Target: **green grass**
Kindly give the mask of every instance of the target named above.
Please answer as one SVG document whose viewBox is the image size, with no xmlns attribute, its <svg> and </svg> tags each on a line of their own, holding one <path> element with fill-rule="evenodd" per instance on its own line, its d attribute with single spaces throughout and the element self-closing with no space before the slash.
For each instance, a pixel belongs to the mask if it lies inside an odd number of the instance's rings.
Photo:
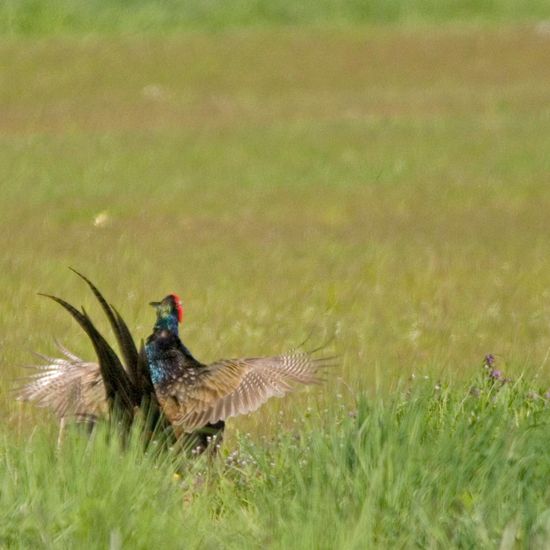
<svg viewBox="0 0 550 550">
<path fill-rule="evenodd" d="M 4 423 L 0 459 L 0 544 L 7 547 L 150 546 L 252 547 L 269 544 L 275 547 L 475 547 L 545 547 L 547 532 L 546 401 L 527 397 L 529 386 L 544 392 L 550 385 L 547 367 L 550 345 L 550 96 L 550 40 L 541 26 L 375 27 L 242 30 L 161 36 L 62 37 L 1 41 L 0 122 L 0 231 L 3 246 L 0 261 L 0 363 L 4 377 L 0 397 Z M 135 447 L 124 453 L 98 435 L 94 443 L 71 437 L 56 455 L 54 422 L 46 415 L 15 403 L 8 389 L 33 359 L 29 350 L 51 352 L 55 336 L 88 359 L 94 357 L 84 335 L 61 309 L 35 294 L 41 290 L 84 305 L 105 330 L 100 311 L 82 281 L 68 271 L 69 264 L 89 276 L 118 307 L 139 339 L 150 332 L 154 313 L 146 304 L 173 291 L 180 293 L 186 310 L 182 336 L 199 359 L 276 353 L 291 348 L 311 333 L 313 346 L 331 338 L 342 363 L 324 385 L 272 402 L 252 416 L 230 421 L 222 459 L 209 473 L 201 461 L 175 481 L 170 457 L 143 456 Z M 494 352 L 508 376 L 527 380 L 474 398 L 468 390 L 487 352 Z M 224 467 L 228 453 L 252 455 L 257 464 Z M 428 376 L 425 388 L 408 396 L 400 381 Z"/>
<path fill-rule="evenodd" d="M 287 25 L 334 25 L 396 23 L 412 24 L 455 21 L 534 21 L 549 18 L 550 6 L 547 0 L 327 0 L 293 2 L 286 0 L 185 0 L 166 0 L 159 2 L 148 0 L 4 0 L 0 6 L 0 35 L 23 36 L 102 33 L 160 33 L 201 29 L 216 30 L 249 26 L 264 27 Z"/>
<path fill-rule="evenodd" d="M 550 462 L 546 459 L 550 412 L 546 400 L 531 393 L 525 380 L 503 386 L 479 379 L 475 392 L 465 386 L 434 389 L 433 382 L 417 382 L 388 398 L 369 399 L 358 395 L 355 409 L 335 405 L 329 412 L 310 411 L 288 431 L 282 425 L 269 439 L 253 440 L 241 434 L 235 452 L 208 465 L 206 459 L 184 465 L 175 476 L 170 457 L 145 456 L 136 442 L 125 451 L 112 442 L 108 444 L 102 430 L 91 441 L 69 436 L 61 450 L 56 452 L 53 434 L 39 431 L 22 444 L 4 436 L 0 461 L 0 544 L 6 547 L 131 547 L 240 548 L 244 547 L 303 548 L 425 547 L 546 548 L 550 526 L 548 512 Z"/>
</svg>

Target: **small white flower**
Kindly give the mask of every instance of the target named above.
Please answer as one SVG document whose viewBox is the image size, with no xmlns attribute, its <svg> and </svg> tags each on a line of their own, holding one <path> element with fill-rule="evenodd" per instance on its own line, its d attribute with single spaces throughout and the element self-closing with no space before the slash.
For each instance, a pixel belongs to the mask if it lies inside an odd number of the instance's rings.
<svg viewBox="0 0 550 550">
<path fill-rule="evenodd" d="M 110 218 L 110 217 L 107 211 L 103 211 L 99 213 L 94 217 L 93 224 L 94 226 L 99 228 L 104 227 L 109 224 Z"/>
<path fill-rule="evenodd" d="M 159 84 L 150 84 L 143 87 L 142 92 L 143 97 L 151 100 L 158 101 L 163 101 L 169 99 L 171 95 L 170 91 L 166 88 Z"/>
</svg>

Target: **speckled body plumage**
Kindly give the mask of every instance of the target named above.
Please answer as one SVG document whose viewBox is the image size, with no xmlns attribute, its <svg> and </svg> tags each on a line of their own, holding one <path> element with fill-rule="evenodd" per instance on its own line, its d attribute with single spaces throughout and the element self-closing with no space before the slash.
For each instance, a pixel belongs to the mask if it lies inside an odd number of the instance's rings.
<svg viewBox="0 0 550 550">
<path fill-rule="evenodd" d="M 193 369 L 204 366 L 195 359 L 187 348 L 182 343 L 176 330 L 165 327 L 156 323 L 153 334 L 148 337 L 145 347 L 151 379 L 157 390 L 165 387 L 165 385 L 175 381 L 180 377 L 196 376 Z"/>
</svg>

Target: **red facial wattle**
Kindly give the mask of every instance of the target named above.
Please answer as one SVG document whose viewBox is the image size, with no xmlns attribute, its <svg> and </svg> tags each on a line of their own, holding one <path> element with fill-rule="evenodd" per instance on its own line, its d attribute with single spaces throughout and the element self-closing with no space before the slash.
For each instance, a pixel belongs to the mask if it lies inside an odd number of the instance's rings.
<svg viewBox="0 0 550 550">
<path fill-rule="evenodd" d="M 170 295 L 172 296 L 177 312 L 178 320 L 179 323 L 181 323 L 183 319 L 183 309 L 181 301 L 178 295 L 174 294 Z"/>
</svg>

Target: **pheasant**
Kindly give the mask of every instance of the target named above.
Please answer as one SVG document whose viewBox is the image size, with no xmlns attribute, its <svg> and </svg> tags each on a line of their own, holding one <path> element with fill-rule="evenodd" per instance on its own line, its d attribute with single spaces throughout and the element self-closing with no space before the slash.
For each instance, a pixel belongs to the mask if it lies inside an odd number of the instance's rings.
<svg viewBox="0 0 550 550">
<path fill-rule="evenodd" d="M 129 425 L 138 410 L 147 404 L 149 418 L 171 432 L 177 441 L 193 441 L 197 453 L 205 450 L 212 435 L 220 434 L 227 418 L 253 412 L 273 396 L 281 397 L 294 389 L 297 384 L 314 384 L 320 382 L 319 370 L 333 363 L 331 358 L 314 358 L 312 353 L 294 351 L 276 356 L 219 360 L 209 365 L 198 362 L 179 338 L 179 329 L 183 316 L 181 301 L 176 294 L 169 295 L 159 302 L 150 303 L 156 308 L 157 319 L 152 333 L 138 352 L 128 327 L 115 308 L 107 303 L 100 292 L 86 277 L 76 273 L 84 279 L 96 296 L 109 320 L 120 348 L 121 360 L 97 329 L 85 311 L 78 310 L 60 298 L 49 296 L 65 308 L 88 334 L 97 356 L 97 363 L 84 361 L 60 345 L 62 358 L 43 357 L 46 362 L 19 392 L 19 399 L 33 401 L 38 405 L 51 408 L 63 423 L 71 417 L 91 425 L 116 410 Z"/>
</svg>

